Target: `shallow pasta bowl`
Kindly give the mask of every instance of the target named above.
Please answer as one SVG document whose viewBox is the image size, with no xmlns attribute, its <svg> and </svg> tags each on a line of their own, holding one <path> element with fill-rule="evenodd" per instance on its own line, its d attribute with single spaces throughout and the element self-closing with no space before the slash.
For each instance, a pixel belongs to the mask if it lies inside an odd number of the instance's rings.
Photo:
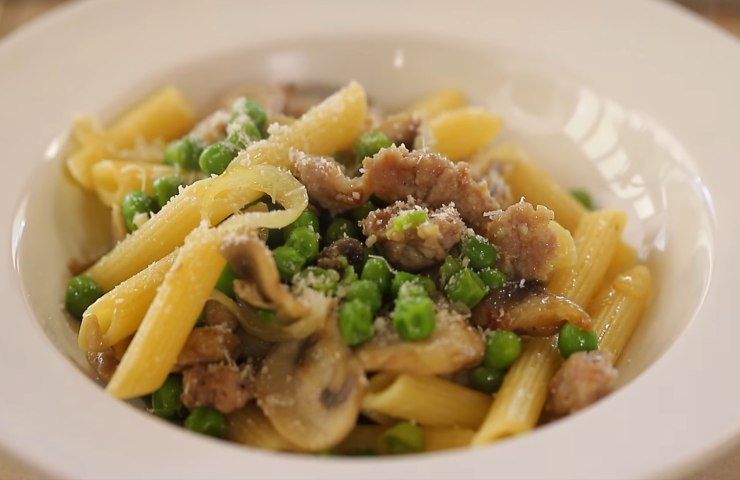
<svg viewBox="0 0 740 480">
<path fill-rule="evenodd" d="M 8 245 L 0 278 L 6 328 L 1 340 L 0 446 L 37 470 L 54 476 L 79 478 L 134 477 L 170 478 L 317 477 L 324 478 L 377 477 L 585 478 L 671 476 L 704 463 L 740 433 L 740 390 L 733 362 L 740 328 L 732 302 L 740 264 L 734 243 L 740 224 L 734 208 L 740 201 L 735 181 L 740 144 L 734 115 L 740 102 L 740 49 L 734 41 L 684 13 L 661 3 L 573 1 L 564 6 L 533 1 L 511 2 L 424 2 L 353 4 L 337 1 L 267 3 L 172 1 L 133 4 L 121 0 L 70 5 L 32 25 L 0 44 L 0 135 L 6 176 L 0 212 Z M 160 84 L 178 84 L 203 110 L 225 89 L 245 80 L 343 84 L 352 78 L 362 82 L 377 102 L 394 107 L 441 86 L 457 86 L 469 92 L 473 101 L 501 114 L 508 122 L 501 140 L 515 142 L 566 186 L 589 187 L 601 205 L 625 209 L 631 216 L 627 239 L 637 246 L 655 274 L 656 292 L 652 306 L 621 364 L 625 385 L 611 397 L 570 418 L 487 447 L 436 454 L 384 459 L 331 458 L 274 454 L 193 435 L 112 398 L 88 378 L 71 328 L 60 311 L 67 260 L 102 245 L 103 213 L 66 178 L 60 158 L 72 112 L 89 112 L 110 119 Z"/>
</svg>

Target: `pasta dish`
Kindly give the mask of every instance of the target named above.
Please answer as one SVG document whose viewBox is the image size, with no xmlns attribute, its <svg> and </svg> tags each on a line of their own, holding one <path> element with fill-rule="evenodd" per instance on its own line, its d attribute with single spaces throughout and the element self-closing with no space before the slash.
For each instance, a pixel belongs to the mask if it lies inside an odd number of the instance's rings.
<svg viewBox="0 0 740 480">
<path fill-rule="evenodd" d="M 586 407 L 611 392 L 618 382 L 616 363 L 639 322 L 650 295 L 651 274 L 621 237 L 627 219 L 623 211 L 595 208 L 587 191 L 566 191 L 516 147 L 495 141 L 503 119 L 470 104 L 459 90 L 442 90 L 392 114 L 369 104 L 363 87 L 354 81 L 331 95 L 325 87 L 244 86 L 228 94 L 214 111 L 198 120 L 192 103 L 176 87 L 163 87 L 105 128 L 93 117 L 77 117 L 73 126 L 74 147 L 65 162 L 72 178 L 111 210 L 111 251 L 92 261 L 73 261 L 64 307 L 79 323 L 79 344 L 109 394 L 120 399 L 142 399 L 153 414 L 195 432 L 271 450 L 338 455 L 404 454 L 480 445 L 522 433 Z"/>
</svg>

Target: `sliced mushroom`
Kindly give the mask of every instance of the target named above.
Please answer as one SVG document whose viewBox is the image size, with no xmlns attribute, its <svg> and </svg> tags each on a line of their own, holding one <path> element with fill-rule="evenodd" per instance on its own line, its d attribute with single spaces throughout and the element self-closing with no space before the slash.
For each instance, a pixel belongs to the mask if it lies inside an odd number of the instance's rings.
<svg viewBox="0 0 740 480">
<path fill-rule="evenodd" d="M 437 322 L 434 334 L 428 340 L 411 342 L 402 340 L 390 326 L 380 332 L 369 342 L 355 352 L 366 371 L 378 371 L 427 375 L 436 375 L 450 373 L 479 364 L 484 354 L 484 344 L 481 334 L 474 328 L 469 325 L 464 317 L 450 308 L 438 308 L 436 318 Z"/>
<path fill-rule="evenodd" d="M 536 282 L 515 282 L 508 284 L 502 288 L 494 290 L 474 308 L 471 318 L 474 324 L 487 329 L 494 329 L 515 330 L 535 336 L 548 336 L 554 334 L 563 323 L 568 322 L 585 329 L 591 329 L 591 320 L 588 314 L 577 304 L 564 297 L 551 294 L 540 284 Z"/>
<path fill-rule="evenodd" d="M 291 442 L 306 450 L 315 451 L 332 447 L 337 444 L 351 431 L 359 415 L 361 401 L 367 382 L 360 364 L 342 340 L 333 318 L 325 328 L 302 340 L 280 343 L 265 359 L 256 383 L 257 398 L 260 406 L 276 430 Z"/>
<path fill-rule="evenodd" d="M 255 307 L 275 310 L 279 316 L 294 319 L 304 316 L 309 313 L 310 308 L 296 299 L 281 283 L 279 273 L 271 253 L 265 243 L 256 236 L 243 235 L 236 237 L 230 237 L 222 246 L 222 252 L 236 273 L 242 280 L 235 282 L 235 290 L 241 299 Z"/>
</svg>

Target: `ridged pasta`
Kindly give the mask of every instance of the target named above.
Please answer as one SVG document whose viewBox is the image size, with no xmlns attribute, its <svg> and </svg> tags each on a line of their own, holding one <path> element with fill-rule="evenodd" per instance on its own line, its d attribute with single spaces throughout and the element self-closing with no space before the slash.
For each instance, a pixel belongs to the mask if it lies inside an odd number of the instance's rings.
<svg viewBox="0 0 740 480">
<path fill-rule="evenodd" d="M 395 418 L 412 421 L 424 426 L 476 428 L 480 425 L 491 403 L 491 397 L 452 382 L 431 376 L 404 374 L 397 376 L 381 373 L 372 378 L 362 404 L 363 409 L 383 414 Z"/>
<path fill-rule="evenodd" d="M 612 354 L 615 361 L 619 358 L 638 324 L 649 298 L 651 290 L 651 276 L 649 270 L 643 265 L 638 265 L 616 276 L 611 285 L 598 294 L 589 307 L 589 311 L 592 316 L 593 326 L 599 337 L 599 348 Z"/>
</svg>

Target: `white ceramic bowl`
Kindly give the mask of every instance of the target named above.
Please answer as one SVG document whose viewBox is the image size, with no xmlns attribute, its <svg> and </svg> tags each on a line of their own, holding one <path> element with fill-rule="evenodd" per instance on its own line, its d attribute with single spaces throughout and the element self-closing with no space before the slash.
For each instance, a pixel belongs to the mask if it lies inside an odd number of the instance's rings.
<svg viewBox="0 0 740 480">
<path fill-rule="evenodd" d="M 740 199 L 735 179 L 740 142 L 735 114 L 740 103 L 740 49 L 736 42 L 684 13 L 659 2 L 479 2 L 297 1 L 288 2 L 103 1 L 67 6 L 0 43 L 0 137 L 7 180 L 0 195 L 2 225 L 11 241 L 0 276 L 6 328 L 0 338 L 0 446 L 49 475 L 80 478 L 128 477 L 175 478 L 311 477 L 498 478 L 616 478 L 676 475 L 705 461 L 740 433 L 740 390 L 734 360 L 740 328 L 733 303 L 740 264 L 734 243 L 740 221 L 734 210 Z M 344 83 L 352 78 L 361 81 L 380 105 L 399 105 L 440 86 L 458 86 L 469 92 L 473 100 L 505 116 L 504 139 L 515 141 L 567 186 L 588 186 L 601 205 L 625 209 L 630 215 L 629 240 L 640 248 L 655 275 L 656 295 L 643 325 L 621 363 L 625 386 L 596 406 L 528 434 L 483 448 L 401 458 L 349 459 L 273 454 L 194 435 L 109 397 L 85 375 L 85 361 L 76 348 L 73 330 L 60 311 L 68 258 L 103 248 L 105 213 L 66 178 L 60 157 L 72 112 L 88 112 L 110 118 L 162 83 L 176 83 L 204 110 L 222 90 L 246 80 Z"/>
</svg>

